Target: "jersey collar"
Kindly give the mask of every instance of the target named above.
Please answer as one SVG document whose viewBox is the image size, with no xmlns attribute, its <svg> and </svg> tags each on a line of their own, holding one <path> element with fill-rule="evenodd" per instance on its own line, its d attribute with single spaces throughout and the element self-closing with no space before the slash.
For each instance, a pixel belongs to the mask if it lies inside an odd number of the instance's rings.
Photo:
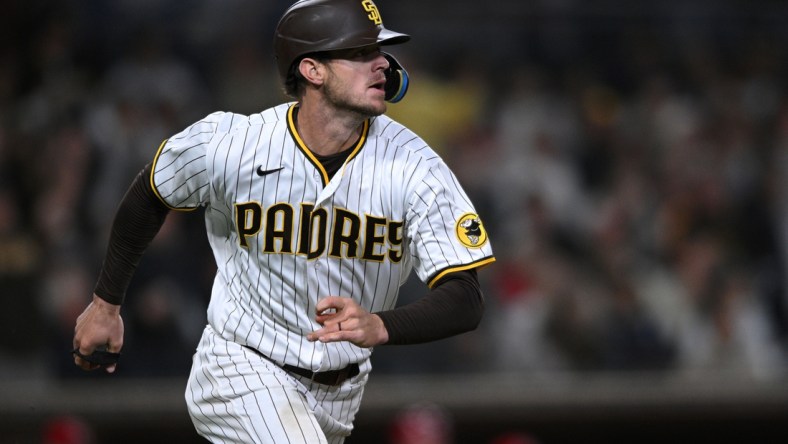
<svg viewBox="0 0 788 444">
<path fill-rule="evenodd" d="M 320 162 L 306 145 L 296 129 L 295 120 L 295 114 L 299 104 L 295 103 L 289 107 L 287 114 L 287 123 L 289 131 L 297 146 L 300 150 L 320 173 L 324 187 L 329 183 L 330 179 L 328 173 Z M 362 133 L 345 162 L 346 166 L 360 151 L 367 139 L 370 125 L 369 119 L 366 119 L 363 123 Z M 344 170 L 344 165 L 339 174 L 341 175 Z"/>
</svg>

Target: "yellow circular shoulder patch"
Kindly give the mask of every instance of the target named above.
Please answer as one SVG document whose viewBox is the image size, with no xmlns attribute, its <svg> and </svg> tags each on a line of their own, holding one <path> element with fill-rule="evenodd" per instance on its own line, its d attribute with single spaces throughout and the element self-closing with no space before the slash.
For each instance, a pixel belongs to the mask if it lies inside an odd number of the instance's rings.
<svg viewBox="0 0 788 444">
<path fill-rule="evenodd" d="M 478 215 L 471 213 L 466 213 L 456 222 L 455 230 L 459 241 L 465 246 L 469 248 L 480 248 L 488 241 L 487 233 Z"/>
</svg>

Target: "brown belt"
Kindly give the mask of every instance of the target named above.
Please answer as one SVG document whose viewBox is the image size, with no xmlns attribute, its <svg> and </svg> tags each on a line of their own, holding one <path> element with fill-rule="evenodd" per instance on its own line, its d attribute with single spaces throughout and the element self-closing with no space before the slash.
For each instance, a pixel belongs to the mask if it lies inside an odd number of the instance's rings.
<svg viewBox="0 0 788 444">
<path fill-rule="evenodd" d="M 334 386 L 342 384 L 346 380 L 359 374 L 359 367 L 357 363 L 352 363 L 344 368 L 337 370 L 332 370 L 317 372 L 287 364 L 281 365 L 280 367 L 293 374 L 303 377 L 319 384 Z M 244 346 L 248 349 L 271 362 L 276 364 L 276 362 L 252 347 Z"/>
</svg>

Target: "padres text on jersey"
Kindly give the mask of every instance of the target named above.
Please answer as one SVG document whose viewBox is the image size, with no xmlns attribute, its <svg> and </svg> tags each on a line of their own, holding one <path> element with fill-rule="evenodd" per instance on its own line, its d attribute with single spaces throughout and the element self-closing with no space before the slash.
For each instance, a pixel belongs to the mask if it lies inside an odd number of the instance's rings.
<svg viewBox="0 0 788 444">
<path fill-rule="evenodd" d="M 429 286 L 448 273 L 480 266 L 495 260 L 482 223 L 453 173 L 428 145 L 410 130 L 385 116 L 370 118 L 342 168 L 331 178 L 301 140 L 293 122 L 294 104 L 284 104 L 250 116 L 227 113 L 212 113 L 165 142 L 156 157 L 151 179 L 158 196 L 174 209 L 193 209 L 204 205 L 208 237 L 219 265 L 208 313 L 209 323 L 220 337 L 254 348 L 278 362 L 314 369 L 338 369 L 367 359 L 372 351 L 346 342 L 324 343 L 306 341 L 305 334 L 319 328 L 313 316 L 316 301 L 331 294 L 352 298 L 370 313 L 394 308 L 399 289 L 413 269 Z"/>
</svg>

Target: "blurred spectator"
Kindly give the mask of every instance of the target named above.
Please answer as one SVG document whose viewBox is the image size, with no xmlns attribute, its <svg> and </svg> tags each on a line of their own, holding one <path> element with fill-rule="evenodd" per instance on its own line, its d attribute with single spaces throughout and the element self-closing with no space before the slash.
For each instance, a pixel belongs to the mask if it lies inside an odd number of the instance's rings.
<svg viewBox="0 0 788 444">
<path fill-rule="evenodd" d="M 492 439 L 489 444 L 540 444 L 540 441 L 530 434 L 525 432 L 508 432 L 497 436 Z"/>
<path fill-rule="evenodd" d="M 91 179 L 90 172 L 93 165 L 91 147 L 82 128 L 75 125 L 68 125 L 61 128 L 53 129 L 53 133 L 38 150 L 38 161 L 35 168 L 30 171 L 32 178 L 39 184 L 38 197 L 33 208 L 33 217 L 38 234 L 52 252 L 83 249 L 89 238 L 93 226 L 84 213 L 85 198 Z"/>
<path fill-rule="evenodd" d="M 674 365 L 675 346 L 659 328 L 652 316 L 642 304 L 636 294 L 632 285 L 620 278 L 614 278 L 614 282 L 609 290 L 612 296 L 611 307 L 606 319 L 603 320 L 603 364 L 601 368 L 614 371 L 625 370 L 657 371 L 669 369 Z"/>
<path fill-rule="evenodd" d="M 389 439 L 389 444 L 451 444 L 455 442 L 454 429 L 454 421 L 450 414 L 441 406 L 433 403 L 418 403 L 404 408 L 394 417 L 390 424 Z"/>
<path fill-rule="evenodd" d="M 225 109 L 244 114 L 251 114 L 262 111 L 272 104 L 279 103 L 283 100 L 283 93 L 279 88 L 278 74 L 272 63 L 267 63 L 273 55 L 266 54 L 270 49 L 262 50 L 261 46 L 247 36 L 242 36 L 230 43 L 228 51 L 223 55 L 223 62 L 215 65 L 212 73 L 215 77 L 216 89 L 216 102 L 220 109 Z"/>
<path fill-rule="evenodd" d="M 746 273 L 729 268 L 725 262 L 718 243 L 701 239 L 690 244 L 682 254 L 679 273 L 684 282 L 689 300 L 688 312 L 684 314 L 678 333 L 680 368 L 692 375 L 702 375 L 706 372 L 714 371 L 729 372 L 751 378 L 771 378 L 784 374 L 784 359 L 761 301 L 752 292 L 752 282 Z"/>
<path fill-rule="evenodd" d="M 97 154 L 101 167 L 93 171 L 95 183 L 90 196 L 90 216 L 101 228 L 110 225 L 115 206 L 125 192 L 125 184 L 130 182 L 146 163 L 151 162 L 159 146 L 176 128 L 206 115 L 209 95 L 203 93 L 205 87 L 194 66 L 175 56 L 170 47 L 167 35 L 153 29 L 143 28 L 137 35 L 131 50 L 108 67 L 100 83 L 95 86 L 97 93 L 86 114 L 85 126 L 90 138 L 97 147 Z"/>
<path fill-rule="evenodd" d="M 81 418 L 72 416 L 61 416 L 52 418 L 44 425 L 41 443 L 44 444 L 94 444 L 96 441 L 96 434 L 89 424 Z"/>
<path fill-rule="evenodd" d="M 39 291 L 40 295 L 39 301 L 47 322 L 46 363 L 45 367 L 53 378 L 87 378 L 104 376 L 104 372 L 84 372 L 75 366 L 71 352 L 74 326 L 77 318 L 91 298 L 94 283 L 93 274 L 84 264 L 73 257 L 60 257 L 56 256 L 48 259 L 46 272 L 41 278 Z"/>
<path fill-rule="evenodd" d="M 784 106 L 777 119 L 777 133 L 778 139 L 775 143 L 775 150 L 769 161 L 768 189 L 772 200 L 774 211 L 772 215 L 776 233 L 776 237 L 778 248 L 774 260 L 774 270 L 771 281 L 773 284 L 770 288 L 767 305 L 772 308 L 773 317 L 775 321 L 784 350 L 788 353 L 788 106 Z"/>
<path fill-rule="evenodd" d="M 128 302 L 129 312 L 126 326 L 127 338 L 124 342 L 124 361 L 119 375 L 131 377 L 159 377 L 182 376 L 188 374 L 191 364 L 191 358 L 197 343 L 193 328 L 184 317 L 190 314 L 189 305 L 177 283 L 172 279 L 163 277 L 152 281 L 135 294 Z"/>
<path fill-rule="evenodd" d="M 41 316 L 36 298 L 36 285 L 43 260 L 44 251 L 24 222 L 17 200 L 11 191 L 0 185 L 0 288 L 2 292 L 0 299 L 0 323 L 4 332 L 0 337 L 0 370 L 8 364 L 27 361 L 40 350 L 45 340 L 44 333 L 39 327 Z"/>
<path fill-rule="evenodd" d="M 415 48 L 397 56 L 412 75 L 408 99 L 389 108 L 389 114 L 412 127 L 443 155 L 465 185 L 492 236 L 498 262 L 489 275 L 481 274 L 488 311 L 479 331 L 443 345 L 376 351 L 380 372 L 599 370 L 626 369 L 707 375 L 712 372 L 766 379 L 786 373 L 788 346 L 788 110 L 782 10 L 772 1 L 769 14 L 748 3 L 741 21 L 734 18 L 735 2 L 698 2 L 651 5 L 634 27 L 628 20 L 630 3 L 617 14 L 594 13 L 594 4 L 541 1 L 525 7 L 515 1 L 482 11 L 470 4 L 422 4 L 415 12 L 411 1 L 387 3 L 388 21 L 412 23 Z M 0 48 L 0 276 L 3 325 L 10 330 L 0 345 L 0 355 L 7 365 L 22 351 L 49 352 L 55 375 L 74 376 L 68 354 L 76 307 L 89 298 L 116 203 L 130 179 L 152 158 L 162 139 L 216 107 L 252 114 L 280 95 L 266 34 L 289 1 L 259 2 L 199 0 L 185 6 L 176 2 L 10 2 L 2 29 L 7 43 Z M 183 359 L 152 343 L 157 334 L 174 340 L 169 349 L 191 353 L 215 272 L 200 218 L 172 215 L 141 263 L 131 287 L 128 311 L 149 311 L 152 316 L 129 316 L 128 353 L 160 353 L 159 359 L 173 358 L 172 367 L 128 369 L 129 374 L 173 375 Z M 408 283 L 402 303 L 423 291 Z"/>
<path fill-rule="evenodd" d="M 485 118 L 483 112 L 487 104 L 489 86 L 485 79 L 485 75 L 480 66 L 473 63 L 465 57 L 457 55 L 446 55 L 443 63 L 423 66 L 418 59 L 409 59 L 406 53 L 401 61 L 412 79 L 407 95 L 408 99 L 388 107 L 387 115 L 409 127 L 427 142 L 440 156 L 452 150 L 451 142 L 462 137 L 479 121 Z"/>
<path fill-rule="evenodd" d="M 554 91 L 541 70 L 530 66 L 517 66 L 509 85 L 509 93 L 502 98 L 502 103 L 493 118 L 497 123 L 495 129 L 501 153 L 495 172 L 490 178 L 489 186 L 497 192 L 493 193 L 495 209 L 498 216 L 499 239 L 519 239 L 514 243 L 501 242 L 497 255 L 510 254 L 509 248 L 517 248 L 520 242 L 534 242 L 521 231 L 530 224 L 529 214 L 522 212 L 526 205 L 539 205 L 538 209 L 531 207 L 526 209 L 542 212 L 549 221 L 549 226 L 543 228 L 560 237 L 552 237 L 547 241 L 574 242 L 574 237 L 582 235 L 588 221 L 589 201 L 581 187 L 580 178 L 570 159 L 578 129 L 577 112 L 571 108 L 569 100 L 558 91 Z M 550 244 L 549 249 L 561 246 Z"/>
<path fill-rule="evenodd" d="M 570 358 L 558 343 L 551 339 L 549 329 L 549 322 L 557 309 L 556 278 L 560 278 L 562 264 L 558 261 L 545 257 L 523 257 L 519 260 L 498 264 L 493 282 L 496 297 L 488 306 L 488 316 L 494 320 L 489 328 L 491 335 L 493 368 L 506 371 L 541 372 L 556 370 L 568 370 L 570 366 Z"/>
</svg>

